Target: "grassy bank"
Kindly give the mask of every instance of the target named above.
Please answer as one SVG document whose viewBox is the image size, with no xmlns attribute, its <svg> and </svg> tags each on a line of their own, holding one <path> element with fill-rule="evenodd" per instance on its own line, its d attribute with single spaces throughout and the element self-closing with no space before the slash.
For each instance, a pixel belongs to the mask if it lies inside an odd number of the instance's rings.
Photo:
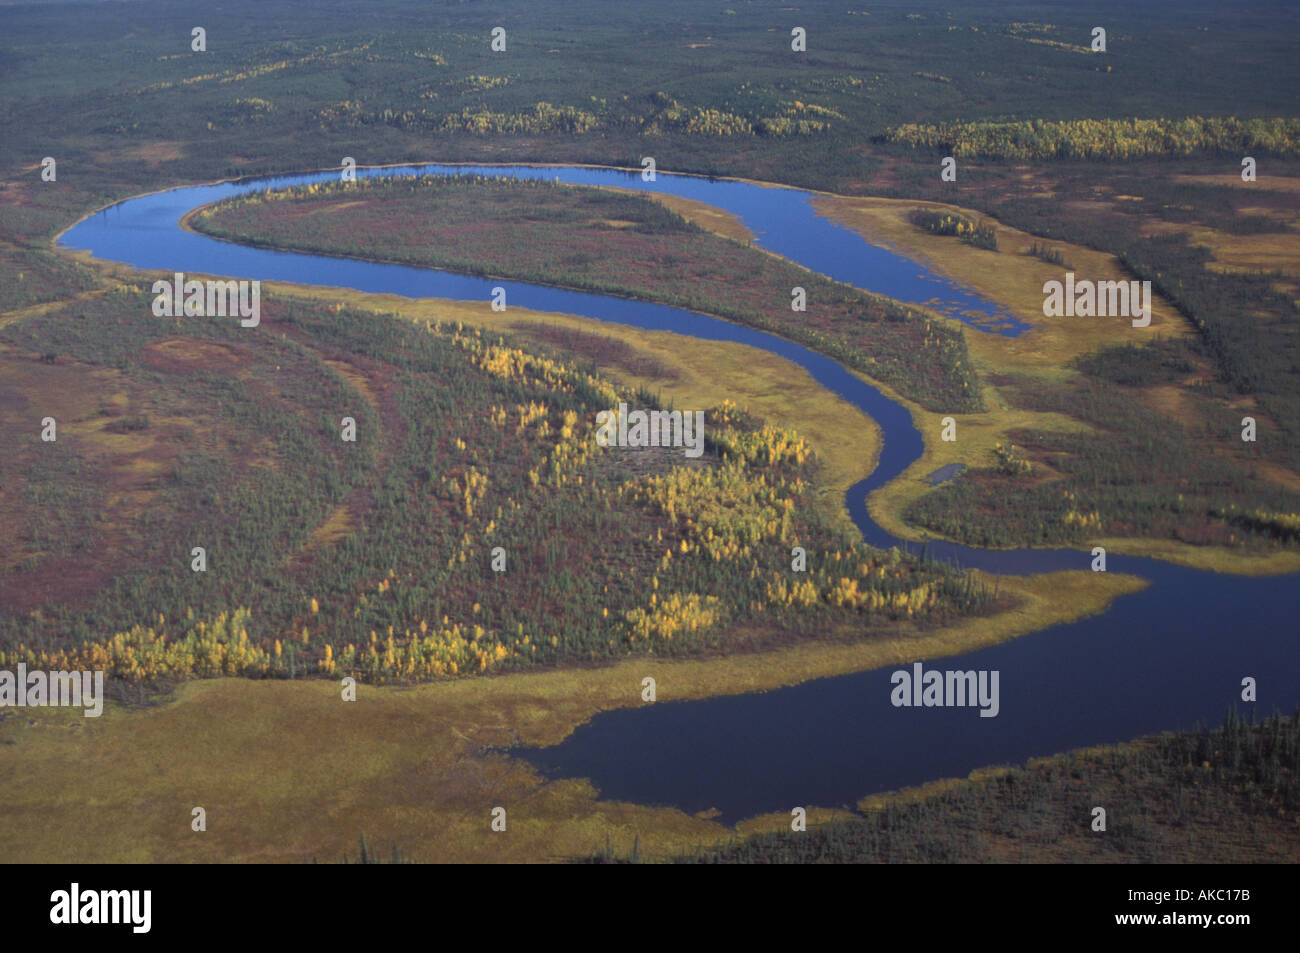
<svg viewBox="0 0 1300 953">
<path fill-rule="evenodd" d="M 942 416 L 907 402 L 927 443 L 922 458 L 869 502 L 874 519 L 900 536 L 917 537 L 918 529 L 977 545 L 1101 544 L 1121 552 L 1156 556 L 1196 567 L 1246 573 L 1272 573 L 1300 569 L 1300 552 L 1266 531 L 1252 535 L 1214 514 L 1226 499 L 1268 503 L 1264 508 L 1287 513 L 1297 505 L 1296 484 L 1284 467 L 1269 467 L 1237 439 L 1230 415 L 1204 398 L 1185 380 L 1208 373 L 1208 362 L 1197 354 L 1195 327 L 1166 300 L 1153 295 L 1151 327 L 1133 328 L 1127 319 L 1050 319 L 1042 316 L 1043 282 L 1060 279 L 1064 269 L 1028 253 L 1041 239 L 997 222 L 1001 251 L 992 253 L 916 227 L 908 218 L 919 207 L 976 218 L 977 214 L 959 206 L 888 199 L 819 198 L 818 210 L 875 241 L 892 247 L 1002 303 L 1032 328 L 1015 338 L 967 333 L 968 347 L 983 388 L 986 411 L 957 416 L 957 441 L 939 440 Z M 1051 244 L 1077 273 L 1095 280 L 1129 280 L 1132 276 L 1115 257 L 1084 246 L 1054 240 Z M 1044 518 L 1054 527 L 1046 537 L 1007 519 L 1006 507 L 1014 500 L 1017 518 L 1031 512 L 1030 487 L 1044 494 Z M 957 485 L 978 483 L 979 491 L 933 490 L 927 475 L 950 462 L 968 467 Z M 1117 387 L 1113 376 L 1129 345 L 1143 350 L 1137 386 Z M 1031 463 L 1030 477 L 1006 473 L 996 447 L 1016 446 Z M 1075 463 L 1094 455 L 1106 459 L 1112 475 L 1101 480 Z M 1100 526 L 1079 524 L 1072 532 L 1058 522 L 1070 510 L 1083 517 L 1095 513 Z M 1133 508 L 1145 506 L 1158 513 L 1174 500 L 1173 518 L 1157 524 Z M 978 534 L 982 519 L 996 522 L 1001 539 Z M 1202 423 L 1215 415 L 1224 429 L 1215 436 Z M 1177 355 L 1168 373 L 1159 364 L 1161 355 Z M 1151 443 L 1167 448 L 1152 457 Z"/>
<path fill-rule="evenodd" d="M 902 629 L 893 640 L 874 644 L 830 642 L 708 660 L 635 659 L 604 667 L 522 673 L 404 688 L 361 686 L 355 704 L 341 701 L 337 682 L 221 679 L 183 684 L 169 703 L 136 711 L 112 704 L 100 719 L 86 719 L 65 709 L 15 712 L 0 722 L 0 772 L 8 779 L 6 834 L 11 862 L 295 862 L 333 859 L 355 850 L 359 831 L 385 854 L 394 843 L 406 856 L 425 861 L 546 861 L 584 855 L 609 842 L 618 852 L 630 851 L 635 839 L 646 857 L 666 858 L 730 836 L 723 825 L 678 811 L 599 801 L 589 783 L 574 779 L 545 782 L 523 761 L 484 750 L 515 744 L 553 744 L 599 711 L 639 705 L 641 678 L 654 675 L 660 701 L 764 690 L 820 677 L 970 650 L 1080 613 L 1101 611 L 1110 600 L 1141 585 L 1122 576 L 1081 572 L 1002 582 L 1024 597 L 1026 609 L 1011 619 L 970 620 L 937 633 Z M 499 804 L 508 808 L 509 831 L 492 833 L 490 811 Z M 191 811 L 197 805 L 208 811 L 207 833 L 190 831 Z"/>
</svg>

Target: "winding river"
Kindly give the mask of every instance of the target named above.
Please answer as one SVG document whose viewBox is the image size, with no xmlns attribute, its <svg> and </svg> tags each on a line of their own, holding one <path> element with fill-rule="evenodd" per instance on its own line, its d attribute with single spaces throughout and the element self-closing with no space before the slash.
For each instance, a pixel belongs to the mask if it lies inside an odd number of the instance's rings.
<svg viewBox="0 0 1300 953">
<path fill-rule="evenodd" d="M 983 719 L 976 708 L 893 708 L 889 668 L 829 678 L 769 692 L 649 705 L 602 713 L 556 747 L 516 751 L 550 775 L 590 778 L 605 798 L 675 806 L 692 813 L 714 809 L 725 823 L 798 805 L 849 806 L 866 794 L 968 773 L 973 769 L 1220 719 L 1239 697 L 1242 677 L 1258 678 L 1261 713 L 1300 705 L 1300 654 L 1295 645 L 1300 609 L 1300 575 L 1241 578 L 1111 553 L 1107 569 L 1145 577 L 1152 585 L 1117 600 L 1107 612 L 964 655 L 927 662 L 927 668 L 1000 671 L 999 715 Z M 881 428 L 883 444 L 875 471 L 847 492 L 848 509 L 869 544 L 905 545 L 871 521 L 866 496 L 904 471 L 922 452 L 922 440 L 907 411 L 827 357 L 769 334 L 672 307 L 523 283 L 470 277 L 440 271 L 246 247 L 186 232 L 178 221 L 195 207 L 240 193 L 334 179 L 336 171 L 184 188 L 133 198 L 90 216 L 60 236 L 62 245 L 142 268 L 342 287 L 364 292 L 483 301 L 497 284 L 506 287 L 510 305 L 755 346 L 786 358 L 808 371 L 822 386 L 864 410 Z M 661 173 L 649 183 L 639 173 L 587 167 L 462 166 L 422 165 L 358 170 L 358 176 L 479 173 L 668 193 L 709 203 L 737 215 L 764 247 L 832 278 L 905 301 L 930 304 L 984 333 L 1019 334 L 1026 328 L 991 302 L 815 213 L 811 193 L 789 188 Z M 931 542 L 930 553 L 963 565 L 1011 575 L 1089 567 L 1091 555 L 1077 550 L 987 550 Z"/>
</svg>

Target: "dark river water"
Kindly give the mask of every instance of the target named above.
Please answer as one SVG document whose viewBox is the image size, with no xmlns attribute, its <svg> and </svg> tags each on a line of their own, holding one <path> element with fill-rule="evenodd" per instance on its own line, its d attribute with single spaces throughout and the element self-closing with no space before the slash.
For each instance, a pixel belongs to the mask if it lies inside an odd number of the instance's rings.
<svg viewBox="0 0 1300 953">
<path fill-rule="evenodd" d="M 999 671 L 998 716 L 982 718 L 976 707 L 893 707 L 890 668 L 824 679 L 765 692 L 673 703 L 668 681 L 660 685 L 660 702 L 600 714 L 556 747 L 515 750 L 550 776 L 589 777 L 605 798 L 675 806 L 691 813 L 716 808 L 725 822 L 798 806 L 848 806 L 867 794 L 1078 747 L 1219 720 L 1239 700 L 1243 676 L 1257 678 L 1261 713 L 1300 705 L 1300 575 L 1251 578 L 1212 573 L 1111 553 L 1106 568 L 1149 579 L 1146 590 L 1118 599 L 1106 613 L 1037 632 L 988 649 L 925 663 L 927 668 Z M 138 267 L 330 286 L 416 297 L 487 300 L 494 285 L 506 287 L 508 305 L 593 318 L 702 339 L 740 342 L 783 356 L 807 370 L 822 386 L 866 411 L 880 426 L 883 444 L 875 472 L 848 490 L 846 505 L 867 542 L 878 546 L 905 545 L 872 522 L 864 504 L 869 493 L 893 479 L 919 457 L 923 444 L 908 412 L 829 358 L 766 333 L 671 307 L 503 280 L 474 278 L 433 270 L 244 247 L 185 232 L 178 219 L 199 205 L 244 192 L 332 179 L 336 172 L 185 188 L 132 199 L 91 216 L 61 236 L 63 245 Z M 815 214 L 809 192 L 662 173 L 647 183 L 636 173 L 580 167 L 550 168 L 428 165 L 359 171 L 357 176 L 473 172 L 670 193 L 707 202 L 740 216 L 762 246 L 837 280 L 908 302 L 929 304 L 985 333 L 1018 334 L 1026 327 L 985 299 Z M 1011 575 L 1090 567 L 1091 554 L 1076 550 L 987 550 L 931 542 L 930 553 L 963 565 Z"/>
</svg>

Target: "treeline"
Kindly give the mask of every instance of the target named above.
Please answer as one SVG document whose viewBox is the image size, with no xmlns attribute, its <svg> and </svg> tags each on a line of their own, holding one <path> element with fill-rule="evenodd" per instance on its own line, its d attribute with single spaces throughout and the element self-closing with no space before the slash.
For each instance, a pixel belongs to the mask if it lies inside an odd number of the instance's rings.
<svg viewBox="0 0 1300 953">
<path fill-rule="evenodd" d="M 1293 863 L 1298 842 L 1295 820 L 1300 798 L 1300 712 L 1253 721 L 1246 721 L 1231 711 L 1222 727 L 1166 734 L 1115 747 L 1086 749 L 935 786 L 931 789 L 871 799 L 859 816 L 810 827 L 807 831 L 756 834 L 676 858 L 677 863 L 1229 863 Z M 629 862 L 635 858 L 604 848 L 587 857 L 587 863 Z M 1106 810 L 1106 831 L 1092 830 L 1095 805 Z"/>
<path fill-rule="evenodd" d="M 960 158 L 994 158 L 1018 160 L 1078 159 L 1089 160 L 1126 160 L 1160 156 L 1183 156 L 1199 153 L 1268 154 L 1291 157 L 1300 154 L 1300 118 L 1250 118 L 1192 116 L 1180 119 L 1091 119 L 1060 121 L 954 122 L 933 125 L 908 123 L 889 130 L 887 140 L 920 149 L 941 150 Z"/>
<path fill-rule="evenodd" d="M 624 102 L 612 107 L 602 98 L 593 110 L 538 101 L 512 112 L 499 111 L 477 104 L 448 113 L 434 105 L 420 105 L 410 109 L 368 108 L 359 101 L 341 101 L 319 111 L 318 118 L 333 125 L 389 125 L 397 128 L 489 136 L 562 133 L 571 135 L 622 130 L 652 137 L 672 133 L 695 137 L 765 137 L 776 138 L 805 137 L 827 132 L 846 116 L 832 108 L 796 100 L 779 102 L 775 114 L 762 111 L 774 105 L 765 101 L 742 113 L 706 105 L 687 105 L 659 91 L 649 97 L 648 109 L 629 110 Z M 508 85 L 504 78 L 492 78 L 483 89 Z M 458 96 L 475 88 L 457 89 Z M 437 100 L 438 94 L 428 94 L 427 99 Z"/>
</svg>

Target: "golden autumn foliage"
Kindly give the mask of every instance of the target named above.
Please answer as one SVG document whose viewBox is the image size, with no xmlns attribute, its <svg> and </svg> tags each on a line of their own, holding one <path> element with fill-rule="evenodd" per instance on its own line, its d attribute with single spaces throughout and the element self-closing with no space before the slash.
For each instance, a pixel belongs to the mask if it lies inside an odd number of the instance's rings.
<svg viewBox="0 0 1300 953">
<path fill-rule="evenodd" d="M 250 618 L 249 610 L 239 609 L 230 614 L 222 613 L 214 619 L 193 622 L 183 634 L 169 638 L 159 628 L 137 626 L 126 632 L 120 632 L 102 642 L 85 642 L 77 647 L 53 651 L 35 650 L 20 644 L 15 651 L 0 654 L 0 666 L 24 662 L 30 666 L 60 670 L 103 670 L 107 677 L 133 681 L 273 674 L 278 668 L 277 655 L 250 641 L 246 627 Z"/>
<path fill-rule="evenodd" d="M 769 465 L 786 463 L 802 465 L 810 458 L 811 452 L 806 443 L 793 430 L 765 425 L 756 431 L 746 431 L 725 429 L 715 433 L 713 438 L 716 445 L 724 457 L 739 457 L 749 464 Z"/>
<path fill-rule="evenodd" d="M 734 559 L 751 554 L 754 546 L 766 542 L 784 542 L 791 533 L 793 503 L 788 494 L 790 489 L 802 487 L 801 483 L 790 485 L 778 477 L 773 485 L 765 473 L 752 473 L 739 462 L 732 462 L 708 469 L 679 468 L 662 475 L 645 478 L 630 484 L 627 490 L 634 501 L 649 504 L 661 510 L 673 524 L 680 524 L 689 541 L 714 560 Z"/>
<path fill-rule="evenodd" d="M 420 681 L 466 673 L 481 673 L 520 651 L 531 639 L 521 630 L 507 641 L 479 626 L 448 625 L 432 627 L 422 619 L 417 628 L 397 634 L 391 630 L 383 641 L 373 631 L 366 645 L 347 644 L 337 652 L 327 642 L 318 651 L 296 650 L 276 637 L 265 647 L 250 640 L 247 629 L 252 614 L 244 608 L 230 614 L 222 613 L 212 620 L 190 621 L 184 633 L 169 634 L 160 628 L 138 626 L 100 642 L 85 642 L 69 649 L 46 651 L 20 645 L 11 652 L 0 652 L 0 667 L 24 663 L 31 667 L 54 670 L 101 670 L 111 679 L 133 682 L 221 677 L 282 677 L 297 673 L 350 674 L 372 683 Z"/>
<path fill-rule="evenodd" d="M 589 131 L 599 123 L 595 114 L 570 106 L 555 106 L 546 102 L 536 102 L 529 111 L 508 114 L 491 111 L 484 107 L 466 108 L 443 117 L 439 127 L 446 131 L 466 132 L 478 135 L 556 132 L 581 133 Z"/>
<path fill-rule="evenodd" d="M 1086 119 L 1062 121 L 958 122 L 933 125 L 908 123 L 889 131 L 889 139 L 915 147 L 950 150 L 955 157 L 995 157 L 1020 160 L 1060 158 L 1124 160 L 1153 156 L 1188 155 L 1197 152 L 1260 150 L 1282 155 L 1295 155 L 1300 149 L 1300 119 L 1272 118 L 1246 119 L 1192 116 L 1179 119 Z"/>
<path fill-rule="evenodd" d="M 1300 538 L 1300 514 L 1267 511 L 1259 508 L 1243 509 L 1235 505 L 1214 508 L 1212 512 L 1233 522 L 1269 533 L 1283 539 L 1293 539 Z"/>
<path fill-rule="evenodd" d="M 1027 475 L 1033 471 L 1033 466 L 1031 461 L 1024 457 L 1022 450 L 1013 444 L 1004 445 L 999 442 L 995 444 L 994 453 L 999 462 L 999 468 L 1002 472 L 1012 476 Z"/>
<path fill-rule="evenodd" d="M 640 641 L 671 640 L 676 636 L 695 634 L 712 627 L 715 621 L 719 600 L 713 596 L 702 597 L 696 594 L 675 593 L 663 600 L 654 599 L 650 609 L 636 608 L 625 613 L 629 641 L 634 643 Z"/>
</svg>

